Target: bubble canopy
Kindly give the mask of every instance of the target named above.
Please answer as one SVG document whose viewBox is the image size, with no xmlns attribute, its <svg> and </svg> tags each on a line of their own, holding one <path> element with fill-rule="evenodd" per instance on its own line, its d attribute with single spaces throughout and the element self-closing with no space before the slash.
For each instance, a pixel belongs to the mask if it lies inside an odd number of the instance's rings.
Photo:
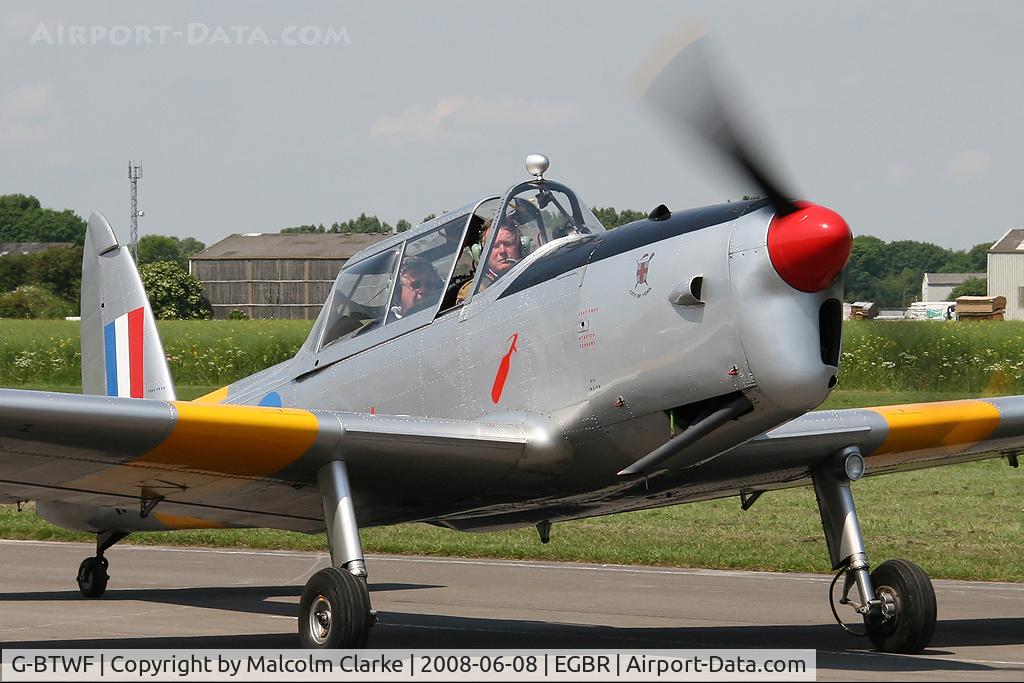
<svg viewBox="0 0 1024 683">
<path fill-rule="evenodd" d="M 497 224 L 497 231 L 488 229 L 484 236 L 483 251 L 487 256 L 483 261 L 482 273 L 477 282 L 476 291 L 482 291 L 499 279 L 532 252 L 545 245 L 573 235 L 601 233 L 606 230 L 592 212 L 569 187 L 553 181 L 538 179 L 517 184 L 508 190 L 484 229 Z"/>
<path fill-rule="evenodd" d="M 535 179 L 512 186 L 502 197 L 492 196 L 445 214 L 405 232 L 387 238 L 355 254 L 340 271 L 308 343 L 308 351 L 328 354 L 330 363 L 417 328 L 462 305 L 472 293 L 486 289 L 533 252 L 546 245 L 575 236 L 605 232 L 603 225 L 569 187 L 546 179 Z"/>
</svg>

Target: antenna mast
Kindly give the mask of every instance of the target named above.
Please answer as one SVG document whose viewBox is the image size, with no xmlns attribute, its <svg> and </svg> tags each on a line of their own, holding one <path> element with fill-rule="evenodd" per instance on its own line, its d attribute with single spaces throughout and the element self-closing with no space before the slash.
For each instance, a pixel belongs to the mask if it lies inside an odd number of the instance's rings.
<svg viewBox="0 0 1024 683">
<path fill-rule="evenodd" d="M 131 237 L 129 247 L 134 259 L 138 262 L 138 218 L 144 216 L 144 212 L 138 210 L 137 194 L 138 186 L 138 182 L 142 177 L 142 163 L 141 160 L 137 163 L 129 160 L 128 174 L 130 182 Z"/>
</svg>

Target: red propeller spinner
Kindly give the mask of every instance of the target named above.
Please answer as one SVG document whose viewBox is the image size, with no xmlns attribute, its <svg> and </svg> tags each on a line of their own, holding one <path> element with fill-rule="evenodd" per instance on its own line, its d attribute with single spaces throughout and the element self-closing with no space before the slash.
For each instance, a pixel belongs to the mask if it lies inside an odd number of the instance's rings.
<svg viewBox="0 0 1024 683">
<path fill-rule="evenodd" d="M 774 217 L 768 231 L 767 243 L 770 259 L 775 269 L 785 282 L 796 289 L 806 292 L 817 292 L 829 287 L 841 273 L 850 255 L 852 246 L 852 234 L 846 221 L 837 213 L 825 207 L 805 202 L 795 202 L 796 211 Z"/>
</svg>

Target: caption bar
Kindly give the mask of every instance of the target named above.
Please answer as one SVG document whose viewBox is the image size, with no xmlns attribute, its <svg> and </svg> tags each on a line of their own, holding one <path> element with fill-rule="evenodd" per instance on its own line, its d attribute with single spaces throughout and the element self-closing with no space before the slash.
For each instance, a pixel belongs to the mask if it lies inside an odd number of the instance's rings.
<svg viewBox="0 0 1024 683">
<path fill-rule="evenodd" d="M 306 680 L 314 674 L 319 680 L 370 681 L 416 680 L 435 681 L 520 680 L 529 681 L 700 681 L 731 680 L 770 681 L 779 680 L 814 681 L 816 673 L 816 653 L 812 650 L 443 650 L 259 650 L 70 650 L 0 649 L 0 681 L 102 680 L 107 681 L 224 681 Z"/>
</svg>

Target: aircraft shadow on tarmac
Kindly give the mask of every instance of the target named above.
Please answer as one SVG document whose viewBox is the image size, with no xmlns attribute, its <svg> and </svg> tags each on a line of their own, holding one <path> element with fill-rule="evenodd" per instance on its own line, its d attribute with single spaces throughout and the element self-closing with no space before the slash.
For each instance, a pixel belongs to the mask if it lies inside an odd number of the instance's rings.
<svg viewBox="0 0 1024 683">
<path fill-rule="evenodd" d="M 940 620 L 928 656 L 877 655 L 869 651 L 867 641 L 844 634 L 835 624 L 795 625 L 652 627 L 625 627 L 409 613 L 388 611 L 380 614 L 380 622 L 371 633 L 370 646 L 376 648 L 617 648 L 642 650 L 688 648 L 817 648 L 819 668 L 890 671 L 984 671 L 990 668 L 980 663 L 941 659 L 951 647 L 1017 645 L 1024 630 L 1024 618 Z M 100 602 L 138 601 L 288 617 L 295 616 L 300 586 L 252 586 L 175 589 L 147 589 L 109 590 Z M 231 636 L 182 636 L 11 642 L 2 643 L 5 648 L 29 647 L 38 648 L 293 648 L 299 646 L 295 631 L 280 633 Z M 0 594 L 0 613 L 5 602 L 66 602 L 81 606 L 85 604 L 77 591 Z M 372 592 L 415 590 L 444 587 L 426 584 L 376 583 L 370 586 Z"/>
<path fill-rule="evenodd" d="M 98 602 L 105 603 L 127 601 L 135 601 L 278 616 L 295 616 L 303 586 L 234 586 L 230 587 L 208 587 L 108 590 Z M 0 613 L 5 602 L 65 602 L 81 606 L 86 603 L 78 590 L 72 591 L 9 593 L 0 593 Z M 393 583 L 370 583 L 370 593 L 439 588 L 446 586 L 427 584 Z"/>
</svg>

